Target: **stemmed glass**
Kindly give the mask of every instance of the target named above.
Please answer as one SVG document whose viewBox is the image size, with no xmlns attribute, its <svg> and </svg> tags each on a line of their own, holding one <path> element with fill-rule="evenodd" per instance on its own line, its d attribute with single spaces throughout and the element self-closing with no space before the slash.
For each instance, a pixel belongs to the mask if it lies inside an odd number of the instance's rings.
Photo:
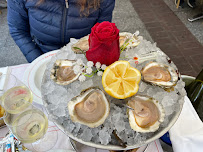
<svg viewBox="0 0 203 152">
<path fill-rule="evenodd" d="M 10 129 L 16 138 L 24 144 L 27 144 L 27 146 L 37 151 L 47 151 L 53 148 L 55 144 L 57 141 L 57 136 L 58 138 L 57 132 L 47 132 L 48 126 L 48 121 L 47 117 L 44 112 L 42 107 L 38 106 L 34 106 L 34 104 L 32 104 L 33 98 L 32 93 L 25 84 L 18 80 L 15 76 L 10 74 L 11 75 L 3 75 L 0 77 L 6 77 L 3 79 L 7 79 L 5 85 L 1 94 L 3 94 L 0 98 L 1 104 L 2 106 L 5 110 L 4 121 L 9 129 Z M 28 145 L 31 144 L 31 146 Z"/>
<path fill-rule="evenodd" d="M 1 76 L 2 77 L 0 78 L 5 80 L 5 84 L 3 89 L 4 90 L 0 92 L 0 95 L 2 95 L 0 98 L 0 102 L 1 106 L 5 109 L 5 111 L 12 114 L 16 114 L 27 108 L 31 103 L 32 105 L 33 97 L 32 92 L 30 91 L 28 87 L 15 77 L 14 75 L 5 74 Z"/>
</svg>

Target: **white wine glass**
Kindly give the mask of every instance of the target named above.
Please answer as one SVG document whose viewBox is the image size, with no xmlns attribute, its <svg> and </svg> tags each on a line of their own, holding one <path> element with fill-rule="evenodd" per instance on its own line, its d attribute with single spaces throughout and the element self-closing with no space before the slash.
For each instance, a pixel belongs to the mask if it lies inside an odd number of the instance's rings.
<svg viewBox="0 0 203 152">
<path fill-rule="evenodd" d="M 1 106 L 5 109 L 5 111 L 12 114 L 16 114 L 23 111 L 25 109 L 30 105 L 32 104 L 33 98 L 32 92 L 31 92 L 27 86 L 13 75 L 11 74 L 3 74 L 0 78 L 5 80 L 5 83 L 2 91 L 0 92 L 2 96 L 0 98 L 0 102 Z"/>
<path fill-rule="evenodd" d="M 37 107 L 32 104 L 33 100 L 32 92 L 30 91 L 26 85 L 19 80 L 13 75 L 2 75 L 1 79 L 2 78 L 7 80 L 5 84 L 2 93 L 1 91 L 2 96 L 0 98 L 1 104 L 2 106 L 5 110 L 6 111 L 3 117 L 4 121 L 9 129 L 10 129 L 16 138 L 24 144 L 30 144 L 33 150 L 31 151 L 35 151 L 42 152 L 47 151 L 53 148 L 58 139 L 58 135 L 57 132 L 50 132 L 52 133 L 47 132 L 48 128 L 48 121 L 47 117 L 44 112 L 42 107 Z M 50 134 L 52 135 L 52 138 L 46 138 L 51 135 Z"/>
<path fill-rule="evenodd" d="M 40 152 L 44 152 L 49 150 L 53 148 L 55 145 L 58 139 L 58 135 L 56 131 L 49 132 L 49 128 L 48 121 L 47 117 L 43 111 L 43 108 L 34 106 L 32 103 L 30 106 L 29 106 L 21 112 L 17 114 L 12 114 L 7 112 L 4 116 L 4 121 L 9 129 L 10 129 L 16 138 L 20 141 L 21 141 L 24 146 L 30 150 Z M 58 130 L 53 128 L 52 128 L 52 130 Z"/>
<path fill-rule="evenodd" d="M 46 125 L 46 118 L 44 121 L 43 117 L 43 113 L 39 110 L 34 108 L 33 105 L 31 105 L 25 109 L 17 114 L 13 114 L 8 112 L 5 113 L 4 118 L 4 122 L 5 122 L 7 126 L 17 138 L 17 139 L 23 143 L 31 143 L 36 141 L 44 135 L 44 131 L 45 133 L 47 128 Z M 40 114 L 42 118 L 36 118 L 39 117 L 36 113 L 40 113 Z M 38 119 L 38 121 L 35 120 Z"/>
<path fill-rule="evenodd" d="M 38 104 L 33 103 L 34 107 L 41 110 L 41 113 L 42 111 L 44 115 L 43 116 L 48 122 L 47 121 L 47 126 L 48 126 L 47 130 L 42 139 L 41 137 L 38 141 L 31 144 L 32 148 L 30 148 L 34 151 L 39 152 L 43 152 L 53 149 L 56 144 L 58 140 L 58 133 L 57 131 L 59 130 L 53 123 L 49 122 L 47 118 L 48 118 L 48 114 L 46 112 L 45 108 L 41 106 Z"/>
</svg>

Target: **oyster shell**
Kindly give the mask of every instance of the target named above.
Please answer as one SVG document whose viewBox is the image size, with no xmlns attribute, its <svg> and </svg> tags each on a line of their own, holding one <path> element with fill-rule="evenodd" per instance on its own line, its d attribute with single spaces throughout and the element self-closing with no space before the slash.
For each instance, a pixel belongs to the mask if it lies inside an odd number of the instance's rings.
<svg viewBox="0 0 203 152">
<path fill-rule="evenodd" d="M 110 109 L 109 103 L 103 91 L 98 88 L 90 88 L 80 93 L 80 95 L 72 99 L 68 104 L 68 108 L 71 119 L 73 122 L 77 122 L 85 125 L 92 128 L 98 127 L 99 125 L 103 124 L 106 118 L 108 117 Z"/>
<path fill-rule="evenodd" d="M 75 74 L 73 70 L 73 66 L 76 61 L 72 60 L 56 60 L 56 61 L 52 70 L 51 69 L 51 74 L 50 78 L 58 84 L 63 85 L 67 85 L 76 80 L 77 80 L 80 74 Z"/>
<path fill-rule="evenodd" d="M 129 106 L 135 110 L 128 110 L 129 122 L 132 129 L 138 132 L 154 132 L 159 128 L 160 124 L 160 123 L 164 121 L 165 114 L 163 106 L 156 100 L 150 97 L 146 96 L 137 95 L 133 97 L 128 101 L 128 106 Z"/>
<path fill-rule="evenodd" d="M 134 35 L 131 33 L 125 32 L 121 32 L 123 33 L 119 33 L 119 43 L 121 48 L 124 44 L 125 43 L 127 43 L 128 41 L 129 45 L 125 48 L 129 48 L 136 47 L 138 45 L 139 45 L 140 42 L 136 36 L 132 36 Z"/>
<path fill-rule="evenodd" d="M 141 70 L 142 78 L 143 80 L 152 84 L 154 84 L 160 86 L 164 88 L 169 88 L 173 86 L 177 83 L 178 79 L 178 75 L 175 70 L 175 69 L 167 65 L 160 63 L 154 62 L 150 62 Z"/>
<path fill-rule="evenodd" d="M 89 40 L 89 35 L 88 35 L 84 37 L 83 37 L 80 39 L 79 40 L 77 43 L 73 44 L 71 48 L 72 48 L 73 51 L 77 54 L 83 54 L 87 51 L 89 50 L 89 45 L 88 38 Z"/>
</svg>

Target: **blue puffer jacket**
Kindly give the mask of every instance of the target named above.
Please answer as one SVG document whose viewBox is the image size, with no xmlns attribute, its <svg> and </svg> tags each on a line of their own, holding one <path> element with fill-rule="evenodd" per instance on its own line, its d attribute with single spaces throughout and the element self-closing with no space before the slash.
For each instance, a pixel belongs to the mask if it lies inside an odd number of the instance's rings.
<svg viewBox="0 0 203 152">
<path fill-rule="evenodd" d="M 32 62 L 36 58 L 42 54 L 46 52 L 60 48 L 69 42 L 70 38 L 80 38 L 90 33 L 92 28 L 95 23 L 105 21 L 111 21 L 112 17 L 112 13 L 115 4 L 115 0 L 102 0 L 100 7 L 98 10 L 91 9 L 89 17 L 81 17 L 80 10 L 79 6 L 77 4 L 77 0 L 68 0 L 69 7 L 67 9 L 65 4 L 65 0 L 46 0 L 41 5 L 37 5 L 38 0 L 8 0 L 8 14 L 7 16 L 10 33 L 14 40 L 21 50 L 25 56 L 28 62 Z"/>
</svg>

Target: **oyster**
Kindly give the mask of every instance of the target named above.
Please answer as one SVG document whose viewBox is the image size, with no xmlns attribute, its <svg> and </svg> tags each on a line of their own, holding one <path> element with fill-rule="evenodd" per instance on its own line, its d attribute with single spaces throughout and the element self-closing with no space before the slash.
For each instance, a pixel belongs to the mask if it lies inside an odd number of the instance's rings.
<svg viewBox="0 0 203 152">
<path fill-rule="evenodd" d="M 77 43 L 73 44 L 71 48 L 72 48 L 73 51 L 77 54 L 82 54 L 89 50 L 89 45 L 88 38 L 89 40 L 89 35 L 86 36 L 80 39 L 79 40 Z"/>
<path fill-rule="evenodd" d="M 120 49 L 122 46 L 124 47 L 126 47 L 122 45 L 126 44 L 124 43 L 129 43 L 126 48 L 136 47 L 140 42 L 136 36 L 135 36 L 131 33 L 125 32 L 121 32 L 123 33 L 119 33 L 119 39 Z"/>
<path fill-rule="evenodd" d="M 73 66 L 76 61 L 72 60 L 56 60 L 56 61 L 52 70 L 51 69 L 51 74 L 50 78 L 58 84 L 63 85 L 67 85 L 76 80 L 77 80 L 80 74 L 75 74 L 73 70 Z"/>
<path fill-rule="evenodd" d="M 129 122 L 132 129 L 138 132 L 152 132 L 156 131 L 159 127 L 160 123 L 164 121 L 165 114 L 163 106 L 156 100 L 150 97 L 146 96 L 143 96 L 137 95 L 133 97 L 128 101 L 128 106 L 129 106 L 135 110 L 128 110 Z"/>
<path fill-rule="evenodd" d="M 178 79 L 178 75 L 175 70 L 175 69 L 167 65 L 155 62 L 149 62 L 141 71 L 142 77 L 144 81 L 160 86 L 164 88 L 169 88 L 173 86 L 177 83 Z"/>
<path fill-rule="evenodd" d="M 103 91 L 98 88 L 90 88 L 80 93 L 82 94 L 74 98 L 68 103 L 68 107 L 69 113 L 73 122 L 77 122 L 85 125 L 92 128 L 97 127 L 102 124 L 103 124 L 106 118 L 108 117 L 110 109 L 109 103 Z"/>
</svg>

